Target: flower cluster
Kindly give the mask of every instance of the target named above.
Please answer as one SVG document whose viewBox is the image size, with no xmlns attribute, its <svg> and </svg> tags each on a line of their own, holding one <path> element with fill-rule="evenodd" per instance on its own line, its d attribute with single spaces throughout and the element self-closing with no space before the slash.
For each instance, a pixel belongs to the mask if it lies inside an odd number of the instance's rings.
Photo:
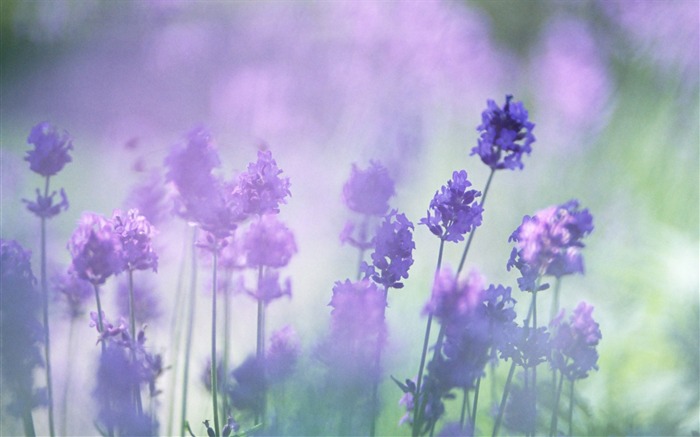
<svg viewBox="0 0 700 437">
<path fill-rule="evenodd" d="M 278 382 L 283 380 L 292 374 L 296 365 L 300 351 L 300 341 L 295 331 L 291 326 L 287 325 L 271 334 L 270 339 L 270 344 L 265 355 L 265 368 L 268 379 L 271 383 Z"/>
<path fill-rule="evenodd" d="M 112 224 L 114 232 L 118 235 L 121 245 L 121 255 L 125 270 L 139 270 L 152 269 L 155 273 L 157 270 L 158 258 L 152 247 L 152 239 L 155 234 L 155 230 L 144 216 L 139 214 L 138 209 L 130 209 L 126 214 L 120 210 L 114 210 L 112 218 Z"/>
<path fill-rule="evenodd" d="M 464 240 L 464 235 L 477 227 L 481 224 L 483 207 L 475 200 L 482 195 L 479 191 L 467 189 L 472 185 L 468 178 L 465 170 L 453 172 L 452 179 L 448 181 L 446 186 L 442 186 L 431 201 L 426 218 L 421 219 L 420 223 L 428 226 L 431 232 L 444 241 L 458 242 Z"/>
<path fill-rule="evenodd" d="M 283 171 L 278 167 L 269 150 L 259 150 L 256 161 L 249 164 L 246 171 L 239 175 L 232 193 L 233 201 L 243 215 L 261 215 L 279 212 L 279 205 L 286 203 L 286 197 L 291 195 L 289 189 L 290 185 L 289 178 L 279 176 Z"/>
<path fill-rule="evenodd" d="M 28 143 L 34 145 L 34 149 L 27 152 L 25 160 L 29 162 L 31 170 L 43 176 L 48 177 L 52 176 L 58 173 L 67 163 L 71 162 L 71 158 L 69 154 L 69 150 L 73 149 L 72 141 L 67 131 L 61 131 L 49 122 L 41 122 L 33 127 L 27 139 Z"/>
<path fill-rule="evenodd" d="M 531 144 L 536 140 L 532 132 L 534 124 L 528 120 L 528 113 L 521 102 L 512 102 L 513 97 L 507 94 L 505 103 L 502 109 L 492 100 L 487 101 L 488 108 L 482 114 L 482 122 L 476 129 L 481 133 L 477 146 L 472 149 L 471 155 L 478 154 L 483 162 L 493 170 L 504 169 L 523 169 L 522 154 L 531 154 Z"/>
<path fill-rule="evenodd" d="M 69 205 L 67 197 L 64 189 L 60 189 L 59 191 L 61 199 L 59 203 L 54 203 L 54 198 L 58 192 L 54 191 L 47 196 L 43 196 L 38 188 L 36 190 L 36 200 L 32 201 L 27 199 L 23 199 L 23 202 L 27 205 L 27 209 L 33 213 L 38 217 L 47 219 L 51 218 L 68 209 Z"/>
<path fill-rule="evenodd" d="M 267 305 L 271 302 L 284 296 L 288 296 L 291 297 L 291 282 L 289 278 L 286 279 L 283 284 L 280 284 L 279 276 L 279 272 L 272 270 L 267 270 L 260 278 L 257 288 L 254 290 L 250 290 L 246 289 L 247 294 L 257 300 L 262 302 Z"/>
<path fill-rule="evenodd" d="M 72 257 L 72 268 L 80 278 L 88 281 L 95 285 L 104 284 L 107 278 L 122 271 L 124 264 L 121 254 L 121 245 L 119 237 L 114 231 L 112 223 L 98 214 L 86 212 L 81 217 L 77 227 L 74 231 L 68 244 L 68 249 Z"/>
<path fill-rule="evenodd" d="M 389 208 L 388 200 L 395 194 L 394 183 L 387 170 L 382 164 L 376 161 L 370 161 L 369 167 L 363 170 L 358 168 L 357 165 L 353 164 L 350 177 L 343 187 L 343 199 L 348 208 L 361 214 L 379 216 L 383 216 Z"/>
<path fill-rule="evenodd" d="M 507 266 L 509 271 L 514 266 L 520 271 L 522 277 L 517 280 L 522 290 L 533 291 L 538 277 L 545 275 L 559 277 L 570 274 L 583 273 L 583 259 L 580 251 L 584 246 L 581 240 L 593 230 L 593 218 L 587 209 L 579 210 L 579 204 L 575 199 L 566 203 L 549 207 L 538 212 L 533 217 L 525 216 L 521 224 L 510 237 L 509 241 L 516 243 L 516 247 L 512 250 Z"/>
<path fill-rule="evenodd" d="M 552 367 L 558 369 L 570 380 L 581 379 L 587 377 L 590 371 L 598 369 L 597 363 L 598 355 L 596 348 L 602 337 L 598 324 L 592 317 L 593 306 L 581 301 L 573 312 L 568 321 L 564 321 L 565 311 L 562 309 L 558 316 L 550 322 L 550 328 L 554 333 L 552 340 Z"/>
<path fill-rule="evenodd" d="M 246 254 L 247 263 L 249 267 L 253 267 L 264 266 L 277 268 L 286 266 L 289 262 L 292 256 L 297 252 L 297 248 L 293 233 L 286 225 L 277 219 L 275 215 L 268 214 L 263 216 L 257 221 L 252 224 L 243 238 L 243 248 Z"/>
<path fill-rule="evenodd" d="M 93 296 L 93 288 L 89 282 L 83 279 L 79 278 L 74 270 L 70 269 L 66 272 L 56 276 L 53 280 L 54 289 L 58 292 L 60 297 L 66 301 L 69 316 L 73 319 L 80 317 L 84 312 L 85 303 Z"/>
<path fill-rule="evenodd" d="M 386 217 L 378 229 L 373 241 L 374 252 L 371 254 L 372 264 L 363 262 L 362 268 L 365 278 L 369 278 L 387 288 L 403 288 L 402 279 L 408 278 L 408 271 L 413 263 L 412 253 L 415 248 L 412 232 L 414 227 L 404 214 L 398 214 L 396 210 L 392 210 Z"/>
</svg>

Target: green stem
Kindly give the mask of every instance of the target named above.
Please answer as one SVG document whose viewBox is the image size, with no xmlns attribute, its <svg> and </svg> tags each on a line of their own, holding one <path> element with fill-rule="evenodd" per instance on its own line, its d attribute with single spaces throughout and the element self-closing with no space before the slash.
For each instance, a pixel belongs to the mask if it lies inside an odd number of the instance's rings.
<svg viewBox="0 0 700 437">
<path fill-rule="evenodd" d="M 463 268 L 465 263 L 468 252 L 475 234 L 476 228 L 473 228 L 471 231 L 467 240 L 466 246 L 463 252 L 457 272 L 458 277 Z M 483 208 L 493 177 L 496 171 L 493 168 L 490 173 L 482 195 L 480 205 Z"/>
<path fill-rule="evenodd" d="M 559 311 L 559 302 L 561 282 L 561 278 L 557 277 L 555 281 L 555 285 L 553 294 L 552 303 L 550 314 L 550 321 L 554 319 Z"/>
<path fill-rule="evenodd" d="M 481 378 L 480 376 L 477 380 L 475 389 L 473 407 L 471 416 L 471 420 L 472 434 L 476 434 L 476 427 L 475 429 L 476 422 L 476 418 L 478 401 L 480 389 Z"/>
<path fill-rule="evenodd" d="M 187 423 L 187 401 L 188 393 L 189 371 L 193 330 L 196 299 L 197 277 L 197 269 L 195 243 L 197 238 L 197 229 L 195 228 L 193 233 L 192 252 L 192 256 L 191 260 L 192 266 L 192 271 L 190 281 L 190 292 L 189 309 L 184 359 L 183 392 L 181 402 L 180 435 L 185 435 Z"/>
<path fill-rule="evenodd" d="M 560 398 L 563 386 L 563 372 L 561 373 L 559 381 L 558 388 L 556 382 L 556 368 L 553 373 L 554 375 L 554 382 L 556 393 L 555 397 L 552 411 L 553 411 L 551 422 L 550 431 L 549 435 L 552 437 L 557 433 Z"/>
<path fill-rule="evenodd" d="M 381 347 L 382 335 L 380 332 L 377 336 L 377 340 L 375 354 L 374 370 L 373 375 L 371 404 L 370 415 L 371 413 L 370 422 L 370 437 L 374 437 L 376 433 L 376 420 L 378 415 L 377 411 L 378 407 L 378 389 L 380 377 L 381 353 Z M 384 305 L 382 309 L 382 319 L 385 319 L 385 310 L 387 306 L 388 290 L 384 288 Z"/>
<path fill-rule="evenodd" d="M 574 380 L 572 379 L 571 381 L 570 388 L 569 411 L 569 415 L 568 419 L 569 425 L 568 435 L 573 437 L 573 418 L 574 396 Z"/>
<path fill-rule="evenodd" d="M 35 437 L 36 435 L 32 414 L 31 408 L 27 406 L 23 414 L 23 423 L 25 436 L 30 437 Z M 28 404 L 31 402 L 26 402 L 24 403 Z"/>
<path fill-rule="evenodd" d="M 467 387 L 466 386 L 462 388 L 463 392 L 463 399 L 460 416 L 460 429 L 464 430 L 464 426 L 467 413 L 471 416 L 469 405 L 469 400 Z M 471 417 L 469 417 L 469 420 L 471 424 Z"/>
<path fill-rule="evenodd" d="M 97 284 L 93 284 L 95 295 L 97 307 L 98 321 L 98 326 L 100 334 L 101 336 L 104 331 L 101 302 L 99 295 L 99 287 Z M 106 348 L 105 341 L 100 340 L 102 353 L 104 355 Z"/>
<path fill-rule="evenodd" d="M 230 320 L 231 316 L 230 301 L 230 282 L 232 274 L 231 270 L 227 268 L 226 275 L 226 279 L 224 293 L 224 333 L 223 356 L 223 366 L 222 373 L 225 379 L 228 378 L 229 360 L 230 348 L 229 344 L 231 340 L 230 329 Z M 222 405 L 222 418 L 226 418 L 229 413 L 228 396 L 224 395 Z"/>
<path fill-rule="evenodd" d="M 66 357 L 67 361 L 66 366 L 66 376 L 63 389 L 62 398 L 62 412 L 61 435 L 65 436 L 67 435 L 68 411 L 68 394 L 72 377 L 72 348 L 74 333 L 75 319 L 71 318 L 69 327 L 69 331 L 67 343 L 67 353 Z"/>
<path fill-rule="evenodd" d="M 510 369 L 508 374 L 501 401 L 498 414 L 493 428 L 492 437 L 497 437 L 498 433 L 505 409 L 506 404 L 512 380 L 516 365 L 515 361 L 512 361 Z"/>
<path fill-rule="evenodd" d="M 41 216 L 41 278 L 44 333 L 44 343 L 46 366 L 46 376 L 47 390 L 49 433 L 51 437 L 55 436 L 54 419 L 53 391 L 51 362 L 49 317 L 48 310 L 49 302 L 47 278 L 46 230 L 46 218 Z M 45 176 L 44 197 L 48 197 L 50 176 Z"/>
<path fill-rule="evenodd" d="M 133 284 L 133 272 L 130 268 L 128 271 L 129 285 L 129 300 L 130 322 L 131 333 L 134 346 L 132 349 L 132 362 L 136 363 L 136 351 L 135 349 L 137 341 L 137 336 L 135 318 L 135 304 Z M 140 384 L 137 382 L 134 387 L 134 396 L 139 416 L 143 415 L 143 409 L 140 390 Z"/>
<path fill-rule="evenodd" d="M 257 301 L 257 334 L 256 357 L 263 370 L 263 375 L 265 371 L 265 303 L 262 298 L 259 297 Z M 264 424 L 265 420 L 266 400 L 266 390 L 264 386 L 260 408 L 260 411 L 256 411 L 255 416 L 256 425 Z M 260 289 L 263 279 L 263 267 L 261 264 L 258 269 L 258 293 L 262 292 Z"/>
<path fill-rule="evenodd" d="M 211 378 L 214 428 L 216 436 L 220 436 L 220 432 L 218 416 L 218 408 L 217 395 L 218 391 L 217 378 L 218 362 L 216 352 L 216 321 L 217 283 L 217 262 L 218 242 L 216 237 L 214 237 L 213 248 L 213 266 L 212 289 L 212 307 L 211 324 L 212 328 L 211 339 Z"/>
<path fill-rule="evenodd" d="M 537 423 L 537 365 L 535 364 L 532 369 L 532 385 L 533 397 L 532 395 L 533 402 L 532 409 L 535 415 L 533 423 L 534 423 L 535 431 L 536 433 Z M 537 338 L 537 287 L 532 294 L 533 318 L 533 334 L 535 337 L 535 342 Z"/>
</svg>

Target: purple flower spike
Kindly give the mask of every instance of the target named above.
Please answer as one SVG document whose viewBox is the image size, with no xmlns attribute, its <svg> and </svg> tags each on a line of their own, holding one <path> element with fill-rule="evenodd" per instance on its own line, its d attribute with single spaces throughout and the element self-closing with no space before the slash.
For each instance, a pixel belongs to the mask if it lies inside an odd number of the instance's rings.
<svg viewBox="0 0 700 437">
<path fill-rule="evenodd" d="M 280 382 L 292 374 L 294 370 L 300 351 L 300 343 L 296 331 L 290 326 L 286 326 L 274 332 L 273 332 L 270 338 L 270 344 L 265 355 L 266 362 L 265 368 L 270 382 Z"/>
<path fill-rule="evenodd" d="M 71 158 L 69 154 L 69 150 L 73 149 L 71 138 L 66 131 L 60 131 L 55 126 L 48 122 L 41 122 L 33 127 L 26 142 L 34 145 L 34 149 L 27 152 L 25 160 L 29 162 L 31 170 L 43 176 L 48 177 L 57 174 L 67 163 L 71 162 Z"/>
<path fill-rule="evenodd" d="M 564 321 L 565 311 L 561 311 L 557 317 L 550 323 L 550 327 L 554 333 L 552 341 L 553 350 L 551 359 L 553 367 L 561 371 L 568 379 L 572 380 L 585 378 L 591 370 L 597 370 L 598 354 L 596 348 L 602 336 L 598 323 L 592 317 L 593 306 L 581 301 L 570 317 L 568 321 Z"/>
<path fill-rule="evenodd" d="M 233 190 L 233 201 L 242 214 L 251 215 L 261 215 L 273 213 L 279 213 L 279 205 L 286 203 L 286 197 L 291 195 L 289 189 L 290 185 L 289 178 L 279 176 L 283 171 L 278 167 L 269 150 L 264 151 L 260 150 L 257 161 L 248 165 L 247 171 L 239 175 L 237 182 Z"/>
<path fill-rule="evenodd" d="M 575 199 L 564 204 L 552 206 L 538 212 L 533 217 L 525 216 L 520 226 L 514 231 L 509 240 L 516 243 L 507 265 L 508 271 L 514 266 L 521 272 L 522 277 L 518 280 L 521 290 L 533 291 L 538 276 L 547 275 L 559 278 L 565 275 L 584 272 L 583 259 L 579 251 L 585 246 L 580 240 L 593 231 L 593 218 L 587 209 L 578 210 L 579 204 Z"/>
<path fill-rule="evenodd" d="M 144 216 L 139 214 L 138 209 L 130 209 L 126 214 L 118 209 L 113 212 L 112 221 L 112 225 L 115 232 L 120 240 L 121 246 L 121 255 L 124 265 L 124 269 L 133 271 L 150 269 L 157 272 L 158 258 L 151 245 L 151 240 L 155 234 L 155 230 Z"/>
<path fill-rule="evenodd" d="M 513 95 L 507 95 L 505 104 L 502 109 L 492 100 L 487 100 L 488 107 L 482 114 L 482 123 L 476 129 L 481 133 L 478 142 L 478 146 L 472 149 L 471 155 L 478 154 L 483 162 L 493 170 L 504 169 L 523 169 L 522 154 L 531 154 L 531 145 L 535 140 L 532 131 L 535 125 L 528 120 L 528 113 L 521 102 L 511 102 Z"/>
<path fill-rule="evenodd" d="M 55 190 L 49 196 L 43 196 L 40 192 L 38 188 L 36 191 L 36 201 L 33 201 L 26 199 L 21 200 L 27 204 L 27 209 L 34 213 L 37 217 L 49 219 L 68 209 L 69 205 L 67 197 L 64 190 L 60 189 L 61 202 L 54 204 L 54 198 L 57 193 Z"/>
<path fill-rule="evenodd" d="M 279 273 L 275 271 L 266 271 L 258 285 L 257 291 L 245 290 L 248 294 L 257 300 L 261 301 L 267 305 L 271 302 L 286 295 L 287 296 L 291 297 L 291 281 L 287 278 L 282 286 L 279 281 Z"/>
<path fill-rule="evenodd" d="M 439 319 L 441 323 L 448 323 L 454 321 L 471 313 L 482 300 L 482 295 L 485 285 L 485 279 L 478 271 L 472 270 L 469 274 L 466 280 L 458 281 L 453 272 L 448 266 L 440 270 L 436 276 L 433 287 L 431 298 L 422 311 L 426 314 L 431 314 Z"/>
<path fill-rule="evenodd" d="M 66 301 L 68 314 L 73 320 L 79 317 L 84 313 L 86 302 L 94 296 L 93 286 L 87 281 L 78 277 L 74 270 L 70 269 L 68 271 L 55 277 L 53 280 L 54 289 L 58 292 L 61 298 Z"/>
<path fill-rule="evenodd" d="M 372 260 L 372 266 L 363 261 L 362 270 L 365 274 L 365 278 L 369 278 L 387 288 L 403 288 L 402 279 L 408 278 L 408 271 L 413 263 L 412 251 L 416 248 L 412 236 L 413 225 L 404 214 L 397 214 L 397 210 L 392 210 L 380 226 L 374 239 L 374 251 L 371 256 Z"/>
<path fill-rule="evenodd" d="M 421 219 L 420 223 L 428 226 L 431 232 L 444 241 L 458 242 L 464 240 L 464 235 L 477 227 L 481 224 L 483 208 L 475 199 L 481 196 L 481 192 L 466 189 L 472 185 L 467 178 L 466 171 L 453 172 L 452 179 L 448 181 L 446 186 L 442 186 L 431 201 L 426 218 Z"/>
<path fill-rule="evenodd" d="M 79 277 L 88 281 L 95 285 L 103 284 L 109 276 L 121 272 L 123 265 L 121 254 L 121 245 L 118 237 L 114 232 L 112 224 L 103 217 L 97 214 L 86 212 L 82 216 L 68 244 L 68 249 L 73 259 L 72 267 Z"/>
<path fill-rule="evenodd" d="M 212 142 L 211 134 L 204 127 L 196 127 L 187 134 L 185 143 L 175 144 L 165 160 L 165 166 L 169 169 L 166 173 L 166 180 L 174 183 L 186 204 L 195 199 L 208 196 L 216 184 L 212 172 L 220 163 L 219 156 Z"/>
<path fill-rule="evenodd" d="M 287 265 L 292 257 L 297 251 L 294 235 L 286 226 L 273 215 L 265 215 L 258 221 L 252 224 L 245 235 L 243 244 L 247 257 L 247 263 L 249 267 L 265 266 L 279 268 Z"/>
<path fill-rule="evenodd" d="M 350 177 L 343 187 L 343 198 L 349 209 L 362 214 L 380 216 L 384 215 L 389 208 L 388 200 L 395 194 L 394 183 L 387 170 L 382 164 L 376 161 L 370 161 L 370 165 L 366 170 L 361 170 L 353 163 Z"/>
</svg>

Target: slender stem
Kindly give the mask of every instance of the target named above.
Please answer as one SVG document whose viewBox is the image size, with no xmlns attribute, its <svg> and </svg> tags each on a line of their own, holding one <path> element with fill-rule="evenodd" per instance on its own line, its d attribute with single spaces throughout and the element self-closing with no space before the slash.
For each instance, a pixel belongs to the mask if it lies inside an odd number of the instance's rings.
<svg viewBox="0 0 700 437">
<path fill-rule="evenodd" d="M 557 433 L 558 421 L 559 408 L 560 398 L 563 386 L 563 378 L 564 376 L 562 371 L 559 379 L 558 388 L 556 382 L 556 368 L 554 371 L 554 382 L 556 393 L 553 406 L 552 413 L 553 411 L 552 417 L 549 436 L 552 437 Z"/>
<path fill-rule="evenodd" d="M 461 258 L 459 266 L 457 270 L 457 275 L 459 275 L 463 268 L 465 263 L 468 252 L 475 234 L 476 228 L 473 228 L 470 233 L 464 250 Z M 490 173 L 482 195 L 480 205 L 483 208 L 495 171 L 493 168 Z"/>
<path fill-rule="evenodd" d="M 265 301 L 260 297 L 258 297 L 257 304 L 257 333 L 256 356 L 264 374 L 265 370 Z M 264 424 L 265 420 L 266 400 L 266 390 L 263 386 L 262 401 L 261 399 L 260 411 L 256 411 L 255 416 L 256 425 L 260 424 Z M 261 264 L 258 269 L 258 293 L 261 294 L 261 287 L 263 279 L 263 267 Z"/>
<path fill-rule="evenodd" d="M 186 257 L 185 255 L 188 248 L 188 241 L 189 225 L 186 224 L 185 232 L 185 236 L 181 253 L 180 264 L 178 272 L 178 279 L 175 294 L 173 313 L 170 324 L 170 332 L 174 334 L 171 336 L 170 353 L 172 365 L 172 369 L 170 373 L 170 382 L 169 386 L 174 390 L 169 398 L 167 427 L 167 431 L 166 435 L 174 435 L 172 431 L 175 413 L 175 394 L 174 389 L 176 382 L 179 369 L 179 355 L 182 338 L 181 334 L 183 325 L 181 322 L 185 317 L 186 306 L 184 305 L 183 292 L 183 287 Z"/>
<path fill-rule="evenodd" d="M 129 285 L 129 300 L 130 322 L 131 333 L 133 345 L 132 352 L 132 362 L 136 363 L 136 351 L 135 349 L 137 341 L 137 336 L 135 318 L 135 304 L 133 282 L 133 272 L 130 268 L 128 271 Z M 137 382 L 134 387 L 134 398 L 136 403 L 139 416 L 143 415 L 143 409 L 140 390 L 140 384 Z"/>
<path fill-rule="evenodd" d="M 213 266 L 212 289 L 212 310 L 211 321 L 212 325 L 211 342 L 211 378 L 214 428 L 216 436 L 220 436 L 220 432 L 218 416 L 218 404 L 217 399 L 218 387 L 217 383 L 218 363 L 216 352 L 216 323 L 217 283 L 217 262 L 218 242 L 215 236 L 214 239 L 213 248 Z"/>
<path fill-rule="evenodd" d="M 573 418 L 574 396 L 574 380 L 572 379 L 571 381 L 570 388 L 569 411 L 569 415 L 568 419 L 569 425 L 568 435 L 573 437 Z"/>
<path fill-rule="evenodd" d="M 103 320 L 102 315 L 102 310 L 101 303 L 99 295 L 99 287 L 97 284 L 93 284 L 95 295 L 97 307 L 98 319 L 98 327 L 101 336 L 103 334 L 104 330 Z M 102 353 L 104 355 L 106 348 L 105 341 L 100 341 L 101 345 Z"/>
<path fill-rule="evenodd" d="M 372 383 L 372 393 L 370 415 L 371 413 L 370 422 L 370 437 L 374 437 L 376 433 L 376 420 L 378 415 L 377 411 L 378 407 L 378 388 L 380 376 L 380 370 L 383 334 L 381 332 L 377 335 L 375 355 L 375 359 Z M 382 319 L 385 319 L 385 311 L 387 306 L 388 290 L 384 289 L 383 296 L 384 294 L 384 305 L 382 309 Z"/>
<path fill-rule="evenodd" d="M 536 431 L 537 423 L 537 365 L 535 364 L 532 369 L 532 388 L 533 394 L 532 398 L 533 400 L 532 409 L 534 412 L 535 417 L 533 422 L 535 427 L 534 431 Z M 533 333 L 536 342 L 537 336 L 537 288 L 532 294 L 533 320 Z"/>
<path fill-rule="evenodd" d="M 46 366 L 46 374 L 48 410 L 49 432 L 51 437 L 55 436 L 54 419 L 53 389 L 52 378 L 51 358 L 50 347 L 50 333 L 48 307 L 49 303 L 47 277 L 46 230 L 46 218 L 41 216 L 41 276 L 42 298 L 44 333 L 44 343 Z M 45 176 L 44 197 L 48 197 L 50 176 Z"/>
<path fill-rule="evenodd" d="M 508 374 L 501 401 L 498 414 L 493 428 L 492 437 L 496 437 L 502 420 L 512 380 L 516 365 L 515 361 L 512 361 L 510 369 Z"/>
<path fill-rule="evenodd" d="M 74 333 L 75 319 L 71 318 L 69 327 L 69 331 L 67 343 L 66 366 L 66 374 L 62 396 L 62 412 L 63 414 L 61 426 L 61 435 L 65 436 L 67 435 L 68 411 L 68 393 L 70 388 L 72 373 L 72 348 Z"/>
<path fill-rule="evenodd" d="M 462 387 L 463 393 L 463 398 L 460 416 L 460 429 L 464 430 L 464 426 L 467 413 L 471 414 L 469 406 L 468 390 L 466 386 Z M 469 420 L 471 424 L 471 417 L 469 417 Z"/>
<path fill-rule="evenodd" d="M 228 377 L 229 367 L 230 343 L 231 339 L 230 330 L 231 309 L 230 308 L 230 284 L 232 273 L 231 269 L 227 269 L 225 273 L 226 277 L 224 293 L 224 327 L 223 362 L 222 374 L 226 380 Z M 229 413 L 228 396 L 224 395 L 222 401 L 222 419 L 227 417 Z"/>
<path fill-rule="evenodd" d="M 476 421 L 476 417 L 478 401 L 480 389 L 481 377 L 477 379 L 474 396 L 474 400 L 471 418 L 472 435 L 476 433 L 476 427 L 475 429 Z"/>
<path fill-rule="evenodd" d="M 364 244 L 367 236 L 367 231 L 369 216 L 365 215 L 365 216 L 360 226 L 359 239 L 360 244 Z M 358 250 L 358 263 L 357 280 L 360 280 L 362 275 L 362 264 L 364 257 L 365 249 L 361 247 Z"/>
<path fill-rule="evenodd" d="M 552 303 L 550 314 L 550 321 L 555 318 L 559 310 L 559 300 L 561 284 L 561 278 L 557 277 L 555 281 L 555 285 L 553 294 Z"/>
<path fill-rule="evenodd" d="M 36 435 L 34 424 L 33 420 L 31 407 L 27 406 L 23 414 L 23 423 L 25 436 L 30 437 L 35 437 Z M 25 402 L 28 406 L 31 402 Z"/>
<path fill-rule="evenodd" d="M 187 331 L 184 360 L 183 391 L 181 403 L 180 431 L 179 435 L 185 435 L 185 430 L 188 422 L 186 418 L 187 416 L 187 401 L 188 393 L 189 371 L 193 330 L 196 299 L 197 275 L 197 268 L 195 244 L 197 236 L 197 229 L 195 228 L 193 233 L 192 252 L 192 259 L 191 257 L 192 269 L 190 287 L 189 312 L 188 317 Z"/>
</svg>

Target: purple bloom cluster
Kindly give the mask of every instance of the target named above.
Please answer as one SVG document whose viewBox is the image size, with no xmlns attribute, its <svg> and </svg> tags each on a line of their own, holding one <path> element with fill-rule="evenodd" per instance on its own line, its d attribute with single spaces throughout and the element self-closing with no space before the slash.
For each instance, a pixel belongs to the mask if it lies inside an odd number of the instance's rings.
<svg viewBox="0 0 700 437">
<path fill-rule="evenodd" d="M 563 320 L 566 312 L 562 309 L 558 316 L 550 322 L 550 328 L 554 333 L 552 339 L 552 367 L 559 370 L 570 380 L 581 379 L 587 377 L 590 371 L 598 369 L 597 363 L 598 355 L 596 348 L 602 336 L 598 323 L 592 317 L 593 306 L 581 301 L 573 312 L 568 321 Z"/>
<path fill-rule="evenodd" d="M 72 161 L 68 151 L 73 148 L 71 139 L 69 135 L 66 131 L 61 131 L 49 122 L 41 122 L 33 127 L 27 139 L 28 143 L 34 145 L 34 149 L 27 152 L 25 160 L 29 162 L 31 170 L 43 176 L 48 177 L 56 174 L 68 163 Z"/>
<path fill-rule="evenodd" d="M 80 278 L 88 281 L 95 285 L 103 284 L 109 276 L 121 272 L 124 266 L 124 262 L 121 253 L 121 244 L 118 236 L 114 231 L 112 223 L 99 214 L 84 212 L 68 244 L 68 249 L 72 257 L 72 268 Z"/>
<path fill-rule="evenodd" d="M 279 213 L 279 205 L 286 203 L 286 197 L 291 195 L 289 189 L 290 185 L 289 178 L 279 176 L 283 171 L 278 167 L 269 150 L 259 150 L 256 161 L 249 164 L 246 171 L 239 175 L 232 194 L 233 200 L 242 215 L 262 215 L 274 213 Z"/>
<path fill-rule="evenodd" d="M 23 199 L 23 202 L 27 204 L 27 209 L 36 215 L 37 217 L 49 219 L 68 209 L 69 205 L 64 189 L 61 188 L 58 193 L 60 193 L 61 201 L 57 203 L 54 203 L 54 198 L 58 192 L 53 191 L 47 196 L 42 195 L 39 189 L 36 189 L 36 200 L 32 201 L 27 199 Z"/>
<path fill-rule="evenodd" d="M 380 216 L 384 215 L 389 208 L 388 200 L 395 194 L 394 182 L 390 176 L 388 170 L 380 163 L 376 161 L 370 161 L 369 167 L 363 170 L 359 169 L 357 165 L 353 164 L 350 177 L 343 187 L 343 199 L 348 208 L 361 214 Z"/>
<path fill-rule="evenodd" d="M 585 245 L 580 241 L 593 230 L 593 218 L 587 209 L 579 210 L 579 204 L 575 199 L 566 203 L 549 207 L 538 212 L 533 217 L 525 216 L 520 226 L 514 231 L 508 240 L 516 243 L 516 247 L 512 251 L 507 266 L 509 271 L 514 266 L 520 271 L 522 277 L 518 279 L 521 290 L 533 291 L 538 277 L 545 275 L 560 277 L 568 274 L 583 273 L 584 269 L 582 256 L 579 250 Z"/>
<path fill-rule="evenodd" d="M 466 171 L 454 171 L 452 179 L 448 181 L 446 186 L 442 186 L 431 201 L 426 218 L 421 219 L 420 223 L 428 226 L 431 232 L 444 241 L 458 242 L 464 240 L 464 235 L 477 227 L 481 224 L 483 208 L 475 199 L 481 196 L 481 192 L 467 189 L 473 184 L 468 180 Z"/>
<path fill-rule="evenodd" d="M 157 272 L 158 258 L 151 245 L 155 230 L 144 216 L 139 214 L 138 209 L 130 209 L 126 214 L 120 210 L 114 210 L 112 218 L 112 224 L 114 231 L 119 237 L 121 244 L 121 254 L 125 270 L 141 270 L 150 269 Z"/>
<path fill-rule="evenodd" d="M 147 175 L 146 179 L 132 188 L 127 198 L 126 204 L 135 206 L 144 217 L 153 225 L 157 226 L 168 218 L 171 213 L 168 203 L 171 199 L 161 176 L 158 172 L 154 171 Z"/>
<path fill-rule="evenodd" d="M 472 149 L 471 155 L 478 154 L 483 162 L 493 170 L 504 169 L 523 169 L 522 154 L 531 154 L 531 144 L 536 140 L 532 132 L 534 124 L 528 120 L 528 113 L 521 102 L 512 102 L 513 97 L 507 94 L 505 103 L 502 109 L 492 100 L 487 101 L 488 108 L 482 114 L 482 123 L 476 128 L 480 133 L 478 145 Z"/>
<path fill-rule="evenodd" d="M 297 248 L 293 233 L 286 225 L 277 219 L 275 215 L 268 214 L 263 216 L 257 221 L 252 223 L 243 238 L 243 248 L 246 254 L 247 263 L 249 267 L 253 267 L 264 266 L 277 268 L 286 266 L 289 262 L 292 256 L 297 252 Z"/>
<path fill-rule="evenodd" d="M 268 270 L 261 277 L 256 290 L 246 290 L 247 293 L 255 299 L 261 301 L 267 305 L 274 300 L 278 299 L 286 295 L 287 296 L 291 297 L 291 282 L 288 277 L 283 284 L 280 284 L 279 273 L 273 270 Z"/>
<path fill-rule="evenodd" d="M 94 292 L 91 284 L 86 280 L 79 278 L 74 270 L 70 269 L 66 272 L 56 276 L 53 280 L 54 289 L 58 292 L 60 297 L 66 301 L 68 313 L 71 319 L 79 318 L 84 312 L 84 307 L 87 301 L 92 297 Z"/>
<path fill-rule="evenodd" d="M 279 382 L 285 379 L 292 374 L 296 365 L 300 351 L 300 344 L 299 339 L 295 331 L 291 326 L 287 325 L 271 334 L 269 347 L 265 355 L 265 368 L 268 379 L 271 383 Z"/>
<path fill-rule="evenodd" d="M 432 314 L 435 317 L 442 323 L 450 323 L 468 315 L 473 311 L 480 302 L 482 292 L 484 288 L 485 280 L 482 275 L 475 270 L 471 271 L 466 280 L 462 281 L 458 280 L 453 272 L 448 266 L 440 270 L 436 275 L 432 291 L 431 297 L 424 309 L 424 313 Z"/>
<path fill-rule="evenodd" d="M 413 263 L 412 253 L 415 248 L 412 232 L 414 227 L 404 214 L 398 214 L 396 210 L 392 210 L 386 217 L 378 229 L 373 241 L 374 250 L 371 256 L 372 264 L 363 262 L 362 268 L 365 278 L 369 278 L 387 288 L 403 288 L 402 279 L 408 278 L 408 271 Z"/>
<path fill-rule="evenodd" d="M 41 307 L 41 299 L 36 287 L 36 280 L 31 270 L 30 259 L 30 252 L 13 240 L 0 239 L 0 312 L 0 367 L 3 383 L 3 392 L 12 393 L 12 401 L 7 407 L 10 414 L 20 417 L 36 406 L 38 397 L 34 391 L 33 370 L 44 365 L 39 345 L 42 341 L 42 327 L 38 320 L 38 312 Z"/>
</svg>

